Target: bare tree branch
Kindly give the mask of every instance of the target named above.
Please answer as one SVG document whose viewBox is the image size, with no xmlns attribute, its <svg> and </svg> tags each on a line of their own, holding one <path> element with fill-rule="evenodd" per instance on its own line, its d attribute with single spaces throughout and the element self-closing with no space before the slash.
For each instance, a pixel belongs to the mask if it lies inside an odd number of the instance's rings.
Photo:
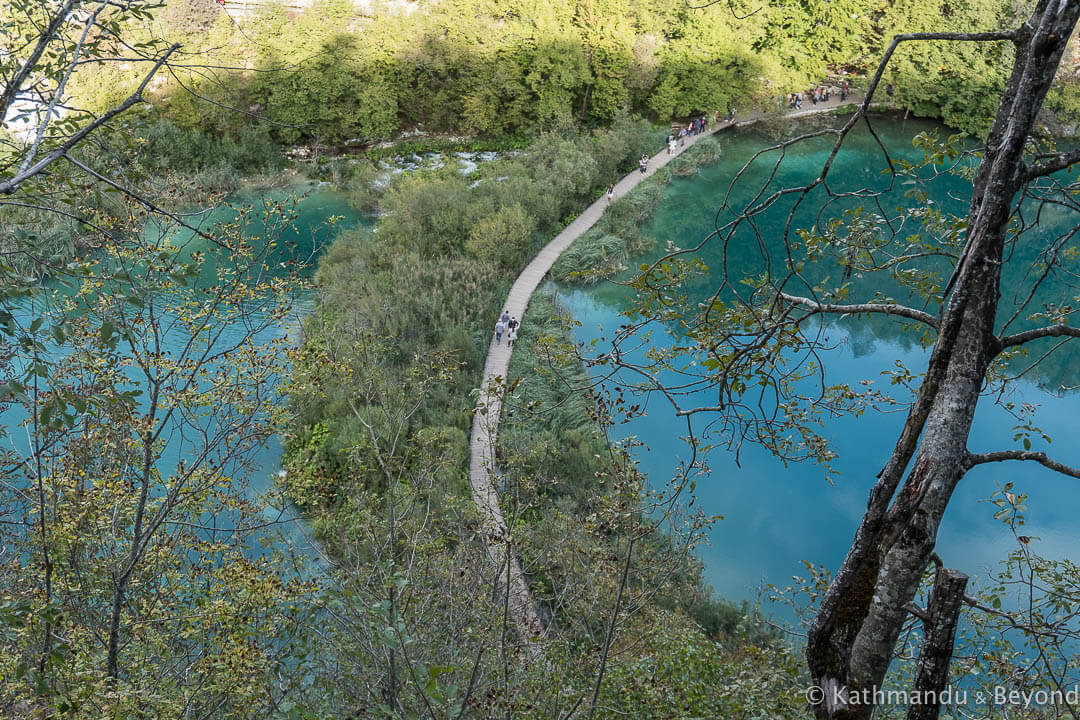
<svg viewBox="0 0 1080 720">
<path fill-rule="evenodd" d="M 20 88 L 36 67 L 45 51 L 53 40 L 63 22 L 69 17 L 76 0 L 66 0 L 63 6 L 59 9 L 48 27 L 41 33 L 38 42 L 30 56 L 26 60 L 12 79 L 5 87 L 0 97 L 0 121 L 5 117 Z"/>
<path fill-rule="evenodd" d="M 968 454 L 964 462 L 965 468 L 969 469 L 980 464 L 1012 460 L 1033 461 L 1059 473 L 1075 478 L 1080 479 L 1080 470 L 1051 459 L 1044 452 L 1021 450 L 1006 450 L 980 454 Z"/>
<path fill-rule="evenodd" d="M 1027 182 L 1046 176 L 1067 168 L 1080 161 L 1080 150 L 1067 153 L 1060 153 L 1055 155 L 1047 156 L 1044 161 L 1028 167 L 1024 175 L 1024 181 Z"/>
<path fill-rule="evenodd" d="M 65 157 L 67 153 L 86 137 L 112 119 L 143 100 L 143 93 L 156 73 L 167 61 L 170 56 L 182 46 L 175 43 L 158 59 L 135 91 L 123 102 L 89 123 L 73 134 L 47 155 L 32 166 L 18 173 L 10 179 L 0 183 L 0 194 L 11 195 L 26 181 L 39 174 L 60 158 Z"/>
<path fill-rule="evenodd" d="M 821 303 L 808 298 L 781 292 L 778 296 L 787 302 L 804 306 L 810 310 L 810 315 L 817 314 L 842 314 L 851 315 L 869 313 L 883 314 L 900 317 L 921 322 L 937 330 L 938 326 L 938 319 L 926 312 L 898 304 L 892 303 L 833 304 Z"/>
<path fill-rule="evenodd" d="M 106 176 L 96 171 L 84 163 L 65 153 L 63 158 L 90 176 L 123 193 L 137 202 L 151 212 L 166 217 L 203 238 L 217 245 L 221 244 L 220 240 L 183 220 L 181 217 L 158 206 L 147 199 L 142 195 L 112 180 Z"/>
<path fill-rule="evenodd" d="M 24 157 L 19 169 L 20 173 L 25 171 L 32 163 L 37 154 L 46 132 L 56 111 L 57 105 L 62 99 L 68 83 L 75 69 L 91 30 L 96 25 L 98 16 L 108 5 L 102 4 L 89 15 L 83 25 L 82 33 L 73 50 L 73 56 L 72 60 L 56 88 L 45 112 L 44 116 L 40 118 L 33 142 L 29 150 Z"/>
<path fill-rule="evenodd" d="M 1080 328 L 1059 323 L 1005 336 L 1000 339 L 1000 345 L 1002 349 L 1023 344 L 1037 339 L 1049 337 L 1080 337 Z"/>
</svg>

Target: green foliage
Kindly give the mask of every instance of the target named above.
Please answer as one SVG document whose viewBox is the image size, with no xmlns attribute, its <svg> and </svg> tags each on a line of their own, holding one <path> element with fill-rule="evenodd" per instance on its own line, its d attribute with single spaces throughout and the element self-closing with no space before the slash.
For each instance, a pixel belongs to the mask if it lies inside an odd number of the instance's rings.
<svg viewBox="0 0 1080 720">
<path fill-rule="evenodd" d="M 278 137 L 285 142 L 293 142 L 305 136 L 319 140 L 340 141 L 352 138 L 377 138 L 387 136 L 396 129 L 397 107 L 395 89 L 360 37 L 345 34 L 326 36 L 310 59 L 289 72 L 273 69 L 286 64 L 287 54 L 271 56 L 265 59 L 264 72 L 256 76 L 251 88 L 252 97 L 265 106 L 267 117 L 276 124 Z M 305 23 L 316 22 L 320 7 L 316 7 L 310 15 L 305 14 Z M 309 28 L 289 28 L 288 32 L 303 31 Z"/>
<path fill-rule="evenodd" d="M 379 224 L 379 243 L 385 247 L 413 251 L 425 256 L 461 254 L 474 225 L 496 209 L 491 197 L 480 197 L 469 190 L 470 180 L 451 169 L 433 177 L 411 174 L 393 185 L 384 198 L 380 206 L 387 216 Z"/>
<path fill-rule="evenodd" d="M 399 176 L 378 202 L 382 212 L 375 232 L 344 231 L 322 258 L 317 278 L 321 292 L 319 308 L 306 325 L 305 351 L 297 357 L 292 398 L 299 413 L 286 446 L 291 488 L 298 502 L 336 505 L 342 480 L 370 476 L 373 466 L 360 450 L 370 444 L 348 398 L 349 384 L 337 383 L 324 367 L 327 352 L 347 361 L 354 338 L 372 333 L 384 342 L 385 373 L 405 385 L 419 358 L 437 355 L 446 362 L 447 381 L 430 387 L 412 429 L 440 427 L 468 431 L 473 401 L 468 391 L 477 384 L 491 327 L 513 274 L 529 260 L 547 234 L 557 230 L 563 217 L 585 203 L 629 165 L 645 145 L 655 142 L 656 130 L 641 121 L 618 120 L 611 128 L 580 136 L 543 135 L 519 157 L 513 156 L 484 165 L 468 178 L 451 169 Z"/>
<path fill-rule="evenodd" d="M 1044 105 L 1054 112 L 1061 126 L 1072 126 L 1074 130 L 1080 122 L 1080 82 L 1075 78 L 1063 80 L 1054 86 L 1048 94 Z"/>
<path fill-rule="evenodd" d="M 289 489 L 294 502 L 300 507 L 321 507 L 333 505 L 337 500 L 337 478 L 347 473 L 346 450 L 356 444 L 355 432 L 351 434 L 337 423 L 332 430 L 326 423 L 321 422 L 305 428 L 303 434 L 292 439 L 286 452 L 282 458 L 282 464 L 292 468 L 287 480 Z"/>
<path fill-rule="evenodd" d="M 754 18 L 748 23 L 735 20 L 725 6 L 711 6 L 702 17 L 696 17 L 683 28 L 680 34 L 666 45 L 662 53 L 658 78 L 648 100 L 648 106 L 660 117 L 682 117 L 697 112 L 720 110 L 724 113 L 729 107 L 744 106 L 756 95 L 765 92 L 759 81 L 766 69 L 758 54 L 750 48 L 757 43 Z"/>
<path fill-rule="evenodd" d="M 266 126 L 239 128 L 236 135 L 212 136 L 198 128 L 186 129 L 179 127 L 166 117 L 137 130 L 141 146 L 139 157 L 143 166 L 149 171 L 174 171 L 193 173 L 216 167 L 224 167 L 237 174 L 252 174 L 280 168 L 284 165 L 284 159 L 276 142 L 272 141 Z"/>
<path fill-rule="evenodd" d="M 615 275 L 627 267 L 626 263 L 629 258 L 628 245 L 625 239 L 616 235 L 603 233 L 602 229 L 594 227 L 577 239 L 562 255 L 552 270 L 552 277 L 560 282 L 569 283 L 589 284 Z"/>
<path fill-rule="evenodd" d="M 797 2 L 775 0 L 767 5 L 767 19 L 754 49 L 773 55 L 781 67 L 792 73 L 795 88 L 799 88 L 818 83 L 828 70 L 828 64 L 860 68 L 876 61 L 881 52 L 881 42 L 891 36 L 893 29 L 882 20 L 881 12 L 890 4 L 879 0 L 801 0 Z"/>
<path fill-rule="evenodd" d="M 500 207 L 494 214 L 481 219 L 472 226 L 466 244 L 468 252 L 486 265 L 493 265 L 500 268 L 512 268 L 520 266 L 525 252 L 529 247 L 534 221 L 519 204 Z"/>
<path fill-rule="evenodd" d="M 613 665 L 610 677 L 602 687 L 601 718 L 618 718 L 630 713 L 639 718 L 662 720 L 668 718 L 800 717 L 806 710 L 802 691 L 805 687 L 798 655 L 774 641 L 755 645 L 740 646 L 733 643 L 728 649 L 707 639 L 687 626 L 684 619 L 677 614 L 661 613 L 641 618 L 627 629 L 626 645 L 642 642 L 644 646 L 628 653 Z"/>
<path fill-rule="evenodd" d="M 919 115 L 940 118 L 951 127 L 983 134 L 991 121 L 1012 65 L 1013 49 L 1010 43 L 933 42 L 929 43 L 904 43 L 897 51 L 885 77 L 896 87 L 895 102 Z M 905 32 L 990 31 L 1014 25 L 1014 3 L 997 0 L 956 3 L 946 0 L 903 0 L 887 4 L 880 24 L 892 34 Z M 879 99 L 884 103 L 887 99 L 883 94 Z"/>
<path fill-rule="evenodd" d="M 350 2 L 323 0 L 293 16 L 270 4 L 249 20 L 240 19 L 242 34 L 206 0 L 171 3 L 160 16 L 163 32 L 226 67 L 254 67 L 256 72 L 181 70 L 155 91 L 155 101 L 181 128 L 233 133 L 251 121 L 228 108 L 243 108 L 271 120 L 276 141 L 324 144 L 371 143 L 410 129 L 428 133 L 462 132 L 485 138 L 519 136 L 577 125 L 606 125 L 628 112 L 650 113 L 662 121 L 700 111 L 772 106 L 771 97 L 818 83 L 839 66 L 858 72 L 873 66 L 890 36 L 897 31 L 995 29 L 1012 16 L 1012 5 L 1001 0 L 974 0 L 962 3 L 940 0 L 848 0 L 719 4 L 693 10 L 671 0 L 520 3 L 505 6 L 485 0 L 425 4 L 406 14 L 377 4 L 359 21 Z M 984 123 L 1010 52 L 1002 45 L 921 43 L 903 46 L 888 76 L 899 89 L 898 99 L 919 113 L 940 116 L 954 126 L 970 130 Z M 87 106 L 99 110 L 114 102 L 138 79 L 137 69 L 113 65 L 80 77 L 77 90 Z"/>
</svg>

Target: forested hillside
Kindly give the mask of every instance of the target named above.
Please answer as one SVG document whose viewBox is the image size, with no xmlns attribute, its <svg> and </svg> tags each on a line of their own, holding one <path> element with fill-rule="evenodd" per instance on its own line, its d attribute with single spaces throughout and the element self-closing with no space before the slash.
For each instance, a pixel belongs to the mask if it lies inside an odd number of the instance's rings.
<svg viewBox="0 0 1080 720">
<path fill-rule="evenodd" d="M 958 3 L 939 0 L 822 0 L 712 3 L 699 8 L 679 0 L 557 0 L 553 2 L 469 0 L 372 5 L 361 11 L 348 0 L 320 0 L 299 15 L 268 4 L 251 17 L 228 14 L 213 0 L 171 0 L 156 17 L 156 35 L 184 42 L 184 52 L 198 58 L 198 69 L 178 69 L 155 89 L 155 104 L 180 129 L 234 135 L 258 118 L 278 141 L 361 145 L 408 130 L 489 137 L 528 134 L 580 123 L 590 126 L 609 123 L 621 113 L 634 112 L 662 121 L 695 113 L 755 106 L 775 108 L 778 97 L 817 85 L 842 71 L 858 74 L 874 62 L 893 33 L 935 30 L 976 31 L 998 28 L 1014 13 L 1013 3 L 994 0 Z M 886 77 L 897 88 L 896 103 L 966 130 L 985 127 L 1012 55 L 1006 45 L 945 43 L 901 48 Z M 115 76 L 138 71 L 115 66 L 92 83 L 100 106 L 120 95 L 125 85 Z M 1071 84 L 1050 103 L 1075 115 L 1077 93 Z M 1075 67 L 1069 59 L 1062 74 L 1072 77 Z"/>
</svg>

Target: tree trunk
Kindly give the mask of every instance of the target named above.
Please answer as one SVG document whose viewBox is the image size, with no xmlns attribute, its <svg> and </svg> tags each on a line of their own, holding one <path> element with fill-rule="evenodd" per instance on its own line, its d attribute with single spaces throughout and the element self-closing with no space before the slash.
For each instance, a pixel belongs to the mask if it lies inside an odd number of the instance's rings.
<svg viewBox="0 0 1080 720">
<path fill-rule="evenodd" d="M 918 701 L 909 705 L 907 720 L 935 720 L 939 715 L 944 692 L 948 684 L 950 663 L 959 616 L 969 576 L 955 570 L 939 568 L 924 619 L 924 636 L 921 644 L 919 661 L 913 688 L 914 696 Z"/>
<path fill-rule="evenodd" d="M 824 690 L 823 700 L 813 706 L 817 717 L 850 720 L 871 717 L 874 704 L 861 701 L 881 687 L 911 602 L 934 548 L 938 527 L 954 488 L 962 476 L 971 423 L 986 371 L 999 349 L 993 329 L 999 297 L 1000 271 L 1013 198 L 1023 183 L 1024 164 L 1021 153 L 1080 12 L 1080 3 L 1041 0 L 1028 22 L 1016 32 L 1016 62 L 995 119 L 974 184 L 968 218 L 966 247 L 954 273 L 952 293 L 947 302 L 925 376 L 891 459 L 879 475 L 853 545 L 824 597 L 808 639 L 807 660 L 815 684 Z M 901 477 L 914 457 L 914 464 L 900 493 L 893 499 Z"/>
</svg>

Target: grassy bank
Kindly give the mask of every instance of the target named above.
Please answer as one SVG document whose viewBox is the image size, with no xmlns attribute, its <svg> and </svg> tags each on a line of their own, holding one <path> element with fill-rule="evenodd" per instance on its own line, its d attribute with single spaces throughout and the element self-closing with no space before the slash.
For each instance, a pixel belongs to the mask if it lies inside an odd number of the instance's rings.
<svg viewBox="0 0 1080 720">
<path fill-rule="evenodd" d="M 698 168 L 716 161 L 720 156 L 720 142 L 713 134 L 698 140 L 691 148 L 620 198 L 613 201 L 596 224 L 571 244 L 552 268 L 552 278 L 566 284 L 588 285 L 612 277 L 626 268 L 630 257 L 645 252 L 653 246 L 655 239 L 643 231 L 643 227 L 663 198 L 665 187 L 673 177 L 694 175 Z"/>
<path fill-rule="evenodd" d="M 657 144 L 659 131 L 644 122 L 626 120 L 613 128 L 579 136 L 543 135 L 522 156 L 508 157 L 484 165 L 468 177 L 453 169 L 399 175 L 377 200 L 380 216 L 374 233 L 344 232 L 320 262 L 320 303 L 306 329 L 309 348 L 321 343 L 334 352 L 346 352 L 350 339 L 363 332 L 387 342 L 386 363 L 389 372 L 407 375 L 415 369 L 418 357 L 439 356 L 446 365 L 447 382 L 425 400 L 416 420 L 417 426 L 451 428 L 462 435 L 470 429 L 472 402 L 469 392 L 479 384 L 483 357 L 498 308 L 516 274 L 541 246 L 608 184 L 630 168 L 641 153 Z M 353 477 L 356 469 L 342 459 L 341 446 L 348 446 L 356 434 L 350 411 L 335 400 L 334 388 L 326 388 L 330 399 L 294 394 L 299 413 L 287 449 L 287 460 L 296 457 L 297 448 L 309 448 L 293 476 L 299 480 L 314 464 L 337 477 Z M 329 428 L 328 446 L 312 449 L 313 431 L 320 426 Z M 359 173 L 351 186 L 363 203 L 371 200 L 362 187 L 364 175 Z M 310 506 L 312 500 L 294 487 L 297 501 Z"/>
<path fill-rule="evenodd" d="M 519 155 L 485 164 L 467 177 L 448 169 L 398 176 L 378 200 L 380 216 L 374 233 L 343 232 L 319 265 L 319 305 L 307 322 L 290 389 L 292 415 L 284 460 L 288 493 L 306 512 L 331 558 L 331 574 L 347 594 L 333 598 L 335 613 L 321 657 L 336 669 L 347 659 L 351 683 L 376 690 L 394 673 L 400 702 L 421 704 L 429 689 L 399 664 L 386 665 L 386 643 L 398 648 L 400 640 L 383 636 L 358 649 L 351 640 L 368 623 L 385 624 L 409 639 L 410 661 L 425 668 L 444 667 L 435 686 L 477 687 L 469 702 L 476 713 L 512 711 L 523 718 L 550 718 L 551 702 L 588 698 L 590 685 L 604 666 L 604 718 L 631 710 L 643 717 L 665 717 L 674 696 L 693 714 L 708 713 L 730 701 L 718 697 L 709 684 L 728 672 L 771 673 L 791 657 L 749 610 L 713 600 L 701 581 L 700 567 L 675 536 L 637 534 L 647 519 L 638 508 L 644 485 L 627 455 L 604 436 L 582 364 L 567 346 L 568 338 L 549 296 L 539 295 L 530 307 L 510 373 L 515 383 L 503 414 L 498 451 L 503 505 L 514 543 L 549 629 L 545 650 L 559 675 L 535 664 L 499 661 L 511 639 L 486 556 L 468 484 L 468 431 L 491 328 L 512 279 L 541 246 L 645 152 L 661 143 L 663 131 L 636 121 L 586 135 L 544 135 Z M 652 696 L 640 683 L 640 662 L 671 668 L 688 658 L 699 667 L 658 680 L 665 692 Z M 617 658 L 599 652 L 617 595 L 623 599 Z M 358 709 L 357 700 L 328 694 L 330 706 Z M 634 644 L 661 628 L 664 644 Z M 749 645 L 770 648 L 750 661 Z M 623 571 L 630 536 L 630 569 Z M 379 607 L 376 621 L 363 608 Z"/>
</svg>

